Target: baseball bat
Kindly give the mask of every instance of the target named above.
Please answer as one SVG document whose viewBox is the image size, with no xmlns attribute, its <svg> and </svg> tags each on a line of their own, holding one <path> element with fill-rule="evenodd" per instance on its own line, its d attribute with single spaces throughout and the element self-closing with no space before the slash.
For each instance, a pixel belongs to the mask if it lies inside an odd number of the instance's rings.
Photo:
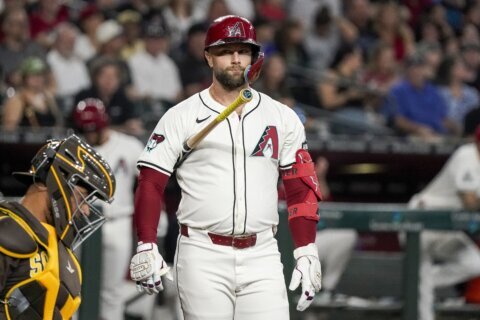
<svg viewBox="0 0 480 320">
<path fill-rule="evenodd" d="M 206 126 L 201 130 L 193 136 L 186 140 L 183 146 L 184 152 L 188 153 L 198 145 L 198 143 L 202 141 L 218 124 L 224 120 L 234 111 L 241 105 L 246 103 L 252 100 L 253 95 L 249 87 L 241 90 L 237 98 L 224 110 L 213 120 Z"/>
</svg>

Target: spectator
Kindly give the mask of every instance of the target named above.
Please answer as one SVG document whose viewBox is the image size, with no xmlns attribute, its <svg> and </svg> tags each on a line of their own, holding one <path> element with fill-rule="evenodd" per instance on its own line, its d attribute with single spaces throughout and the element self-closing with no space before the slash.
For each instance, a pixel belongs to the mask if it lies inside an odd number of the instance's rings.
<svg viewBox="0 0 480 320">
<path fill-rule="evenodd" d="M 61 23 L 69 20 L 69 13 L 66 6 L 59 0 L 38 0 L 38 6 L 30 15 L 30 31 L 32 39 L 33 39 L 45 48 L 49 49 L 52 45 L 51 32 Z"/>
<path fill-rule="evenodd" d="M 207 11 L 207 14 L 205 19 L 206 23 L 210 23 L 219 17 L 231 14 L 231 12 L 228 7 L 226 3 L 226 0 L 212 0 L 209 4 Z"/>
<path fill-rule="evenodd" d="M 250 20 L 254 19 L 256 14 L 255 10 L 254 1 L 248 0 L 225 0 L 225 3 L 228 9 L 228 10 L 231 14 L 244 17 Z"/>
<path fill-rule="evenodd" d="M 257 18 L 264 20 L 269 21 L 276 24 L 284 20 L 288 17 L 288 14 L 284 1 L 272 0 L 261 0 L 256 2 L 256 6 Z M 257 34 L 257 40 L 258 38 L 258 29 L 256 26 Z"/>
<path fill-rule="evenodd" d="M 84 89 L 90 86 L 90 81 L 87 69 L 83 61 L 75 55 L 74 49 L 78 31 L 71 23 L 62 23 L 56 28 L 53 49 L 47 54 L 47 60 L 51 68 L 57 87 L 56 93 L 57 97 L 61 103 L 61 108 L 68 114 L 70 110 L 65 110 L 72 104 L 75 94 Z"/>
<path fill-rule="evenodd" d="M 163 16 L 165 20 L 166 27 L 167 27 L 170 33 L 170 40 L 171 46 L 173 51 L 178 50 L 181 44 L 184 40 L 191 25 L 196 21 L 200 21 L 200 18 L 195 16 L 194 15 L 193 7 L 194 5 L 192 0 L 173 0 L 168 3 L 163 11 Z"/>
<path fill-rule="evenodd" d="M 416 136 L 427 141 L 438 141 L 440 137 L 449 133 L 455 133 L 455 126 L 448 118 L 448 111 L 446 103 L 441 94 L 439 89 L 428 81 L 424 58 L 420 54 L 416 54 L 406 59 L 405 64 L 406 71 L 405 78 L 391 88 L 384 109 L 393 122 L 393 126 L 401 133 L 410 136 Z"/>
<path fill-rule="evenodd" d="M 435 81 L 436 75 L 437 77 L 438 68 L 443 59 L 443 55 L 442 50 L 439 44 L 434 42 L 430 43 L 417 43 L 417 53 L 424 57 L 425 62 L 426 72 L 427 79 L 431 81 Z"/>
<path fill-rule="evenodd" d="M 106 222 L 102 228 L 102 266 L 100 290 L 100 318 L 104 320 L 114 320 L 123 319 L 125 298 L 123 291 L 131 253 L 132 237 L 133 192 L 137 174 L 136 161 L 143 149 L 143 144 L 133 137 L 129 136 L 117 131 L 110 129 L 108 116 L 105 107 L 99 99 L 87 99 L 79 102 L 74 109 L 73 114 L 74 126 L 84 137 L 87 142 L 110 164 L 116 179 L 117 187 L 113 196 L 114 202 L 102 204 L 102 212 L 106 218 Z"/>
<path fill-rule="evenodd" d="M 211 83 L 211 69 L 205 64 L 204 57 L 204 47 L 203 49 L 207 29 L 206 25 L 202 23 L 198 23 L 191 26 L 188 32 L 187 41 L 186 54 L 182 57 L 178 63 L 178 66 L 183 88 L 183 96 L 186 98 L 208 87 Z"/>
<path fill-rule="evenodd" d="M 83 8 L 79 15 L 79 24 L 83 33 L 79 35 L 78 40 L 75 46 L 75 52 L 83 61 L 87 61 L 95 56 L 97 52 L 99 45 L 97 38 L 97 30 L 104 20 L 104 18 L 102 14 L 93 3 Z"/>
<path fill-rule="evenodd" d="M 133 97 L 134 95 L 131 90 L 131 84 L 132 82 L 130 69 L 127 64 L 122 58 L 121 54 L 125 43 L 125 39 L 123 35 L 123 29 L 121 25 L 114 20 L 106 20 L 97 29 L 96 35 L 99 46 L 97 54 L 86 63 L 91 72 L 93 66 L 98 59 L 102 59 L 106 57 L 117 60 L 120 70 L 121 85 L 126 87 L 129 97 Z"/>
<path fill-rule="evenodd" d="M 479 106 L 479 92 L 474 88 L 465 84 L 468 75 L 464 61 L 462 60 L 460 56 L 446 58 L 440 66 L 437 78 L 437 82 L 441 85 L 441 92 L 446 102 L 448 110 L 448 116 L 455 124 L 459 128 L 459 132 L 463 131 L 464 118 L 469 111 Z"/>
<path fill-rule="evenodd" d="M 342 43 L 353 43 L 357 37 L 357 30 L 349 21 L 343 18 L 332 16 L 327 6 L 323 6 L 318 9 L 314 18 L 314 22 L 312 30 L 306 34 L 304 45 L 311 60 L 311 67 L 317 72 L 322 72 L 330 65 L 338 49 Z"/>
<path fill-rule="evenodd" d="M 289 71 L 298 71 L 298 67 L 305 68 L 309 66 L 310 62 L 308 54 L 304 45 L 305 32 L 301 22 L 296 20 L 285 20 L 275 34 L 275 44 L 279 53 L 283 56 L 286 61 Z M 303 69 L 301 73 L 303 74 Z"/>
<path fill-rule="evenodd" d="M 274 54 L 267 58 L 263 67 L 262 73 L 260 78 L 255 84 L 255 89 L 264 93 L 277 100 L 289 95 L 288 94 L 289 90 L 286 84 L 286 73 L 287 69 L 285 61 L 283 57 L 278 54 Z"/>
<path fill-rule="evenodd" d="M 342 11 L 342 1 L 332 0 L 294 0 L 289 2 L 289 19 L 295 20 L 301 22 L 302 26 L 304 30 L 309 31 L 313 28 L 315 18 L 315 14 L 319 8 L 324 6 L 328 7 L 333 16 L 337 16 L 341 15 Z"/>
<path fill-rule="evenodd" d="M 463 58 L 467 68 L 468 72 L 468 79 L 466 83 L 474 87 L 478 90 L 480 90 L 480 74 L 478 73 L 478 69 L 480 66 L 480 44 L 474 43 L 468 43 L 462 45 L 460 50 L 462 58 Z"/>
<path fill-rule="evenodd" d="M 434 320 L 434 288 L 457 284 L 474 277 L 480 275 L 480 251 L 475 243 L 465 233 L 457 231 L 423 231 L 421 235 L 421 260 L 419 290 L 420 294 L 419 301 L 419 320 Z M 480 200 L 478 193 L 480 186 L 480 127 L 476 132 L 476 141 L 459 147 L 451 156 L 437 176 L 419 193 L 413 196 L 409 203 L 409 209 L 434 209 L 478 211 L 480 207 Z"/>
<path fill-rule="evenodd" d="M 180 97 L 182 88 L 178 68 L 173 60 L 167 54 L 168 50 L 169 38 L 168 32 L 160 19 L 145 24 L 143 35 L 145 44 L 145 49 L 131 57 L 129 63 L 132 73 L 134 86 L 141 98 L 148 100 L 164 101 L 170 104 L 175 103 Z"/>
<path fill-rule="evenodd" d="M 345 0 L 344 3 L 345 18 L 356 27 L 358 35 L 357 38 L 357 44 L 361 47 L 363 52 L 368 54 L 371 48 L 375 46 L 376 38 L 373 29 L 373 24 L 372 20 L 374 12 L 374 8 L 370 0 Z"/>
<path fill-rule="evenodd" d="M 395 57 L 397 61 L 402 61 L 404 57 L 408 56 L 414 52 L 415 48 L 414 36 L 412 30 L 404 20 L 403 15 L 405 11 L 402 12 L 403 7 L 391 0 L 378 4 L 378 9 L 373 23 L 374 25 L 374 31 L 377 36 L 378 40 L 391 45 L 395 48 Z"/>
<path fill-rule="evenodd" d="M 76 95 L 74 105 L 87 98 L 98 98 L 103 102 L 109 115 L 112 127 L 124 132 L 135 135 L 139 135 L 143 133 L 143 125 L 135 109 L 135 105 L 127 96 L 124 88 L 121 84 L 121 68 L 117 59 L 103 57 L 96 60 L 92 66 L 91 87 L 81 91 Z"/>
<path fill-rule="evenodd" d="M 478 29 L 474 24 L 470 23 L 468 23 L 461 29 L 461 33 L 459 38 L 459 42 L 462 44 L 466 44 L 471 43 L 480 44 L 480 33 Z"/>
<path fill-rule="evenodd" d="M 34 57 L 23 60 L 20 70 L 22 81 L 22 86 L 14 95 L 7 99 L 5 104 L 2 122 L 4 129 L 13 130 L 19 127 L 51 127 L 63 125 L 63 118 L 54 98 L 54 93 L 48 84 L 48 71 L 47 66 L 40 58 Z"/>
<path fill-rule="evenodd" d="M 125 43 L 121 53 L 121 57 L 126 60 L 138 52 L 144 49 L 144 43 L 141 38 L 141 26 L 140 24 L 142 16 L 136 11 L 132 10 L 124 10 L 117 16 L 117 20 L 122 27 L 124 31 Z"/>
<path fill-rule="evenodd" d="M 378 43 L 374 48 L 369 58 L 366 70 L 364 75 L 363 80 L 367 86 L 377 90 L 384 95 L 387 95 L 392 86 L 399 80 L 399 66 L 396 61 L 394 55 L 394 49 L 391 45 L 383 43 Z"/>
<path fill-rule="evenodd" d="M 257 41 L 262 47 L 262 51 L 265 55 L 267 57 L 277 51 L 274 41 L 276 29 L 276 24 L 262 18 L 258 18 L 253 23 L 256 30 Z"/>
<path fill-rule="evenodd" d="M 25 58 L 33 56 L 45 57 L 45 54 L 42 48 L 37 44 L 31 41 L 30 42 L 28 17 L 25 10 L 21 7 L 14 6 L 3 13 L 2 28 L 4 35 L 3 41 L 0 45 L 0 65 L 7 83 L 15 87 L 19 86 L 22 81 L 18 71 L 20 65 Z"/>
<path fill-rule="evenodd" d="M 434 27 L 437 31 L 439 35 L 439 40 L 441 45 L 444 45 L 445 41 L 450 38 L 455 36 L 454 32 L 452 28 L 447 21 L 446 12 L 444 7 L 441 3 L 437 3 L 430 6 L 426 12 L 425 16 L 426 20 L 427 20 L 434 24 Z"/>
<path fill-rule="evenodd" d="M 371 132 L 384 131 L 383 125 L 376 123 L 377 119 L 374 117 L 370 117 L 371 102 L 371 92 L 376 94 L 376 90 L 371 90 L 362 83 L 361 74 L 363 67 L 363 60 L 360 46 L 344 45 L 338 51 L 333 60 L 331 66 L 320 80 L 317 90 L 321 106 L 325 109 L 333 112 L 334 121 L 339 125 L 332 131 L 339 131 L 335 133 L 349 134 Z"/>
</svg>

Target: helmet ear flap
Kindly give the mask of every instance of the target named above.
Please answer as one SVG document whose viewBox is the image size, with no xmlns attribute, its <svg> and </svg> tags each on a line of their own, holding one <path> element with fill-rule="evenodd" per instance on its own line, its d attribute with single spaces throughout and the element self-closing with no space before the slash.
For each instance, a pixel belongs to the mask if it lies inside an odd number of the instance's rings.
<svg viewBox="0 0 480 320">
<path fill-rule="evenodd" d="M 264 61 L 264 53 L 259 51 L 259 52 L 255 54 L 254 59 L 253 57 L 252 65 L 249 66 L 249 71 L 248 69 L 247 77 L 249 84 L 251 84 L 257 80 L 260 74 L 261 69 Z"/>
<path fill-rule="evenodd" d="M 49 145 L 47 145 L 44 150 L 40 151 L 39 155 L 33 158 L 31 163 L 35 171 L 34 176 L 34 181 L 37 180 L 43 183 L 46 183 L 48 172 L 51 165 L 56 155 L 56 150 Z"/>
</svg>

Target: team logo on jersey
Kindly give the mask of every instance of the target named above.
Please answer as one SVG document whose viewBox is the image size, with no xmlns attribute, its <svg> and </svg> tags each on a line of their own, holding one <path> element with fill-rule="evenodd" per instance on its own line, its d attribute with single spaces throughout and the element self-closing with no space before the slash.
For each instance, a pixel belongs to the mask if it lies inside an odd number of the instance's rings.
<svg viewBox="0 0 480 320">
<path fill-rule="evenodd" d="M 165 140 L 165 136 L 163 135 L 154 133 L 151 137 L 147 143 L 146 148 L 147 151 L 149 152 L 153 150 L 157 145 L 161 143 Z"/>
<path fill-rule="evenodd" d="M 48 261 L 48 257 L 46 252 L 45 251 L 41 251 L 34 256 L 30 258 L 29 263 L 30 261 L 30 277 L 34 277 L 34 276 L 39 274 L 45 270 Z"/>
<path fill-rule="evenodd" d="M 237 22 L 232 26 L 228 26 L 228 37 L 238 37 L 240 38 L 245 37 L 245 33 L 243 24 L 239 22 Z"/>
<path fill-rule="evenodd" d="M 267 126 L 257 144 L 251 156 L 262 156 L 268 158 L 274 159 L 278 159 L 278 135 L 277 130 L 275 126 Z"/>
<path fill-rule="evenodd" d="M 113 169 L 114 174 L 118 174 L 119 172 L 123 172 L 124 174 L 128 174 L 128 165 L 126 159 L 122 158 L 120 158 L 114 167 L 114 171 Z"/>
</svg>

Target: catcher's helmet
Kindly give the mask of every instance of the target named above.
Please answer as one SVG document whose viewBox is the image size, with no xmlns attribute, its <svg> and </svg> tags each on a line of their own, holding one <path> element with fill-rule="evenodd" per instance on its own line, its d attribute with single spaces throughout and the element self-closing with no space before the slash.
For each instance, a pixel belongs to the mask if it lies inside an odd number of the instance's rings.
<svg viewBox="0 0 480 320">
<path fill-rule="evenodd" d="M 105 219 L 100 210 L 93 206 L 93 201 L 97 199 L 111 203 L 116 186 L 114 176 L 110 167 L 102 157 L 92 149 L 93 148 L 74 134 L 62 140 L 49 140 L 37 153 L 31 161 L 32 165 L 29 172 L 19 172 L 13 173 L 19 180 L 28 184 L 40 182 L 46 185 L 51 200 L 53 221 L 59 239 L 67 246 L 75 249 L 97 229 L 104 223 Z M 76 186 L 80 186 L 88 190 L 88 195 L 84 196 L 75 191 Z M 87 203 L 90 209 L 88 215 L 84 214 L 80 209 Z"/>
<path fill-rule="evenodd" d="M 79 131 L 83 133 L 88 132 L 97 132 L 103 129 L 108 126 L 109 122 L 109 117 L 105 107 L 102 101 L 98 99 L 94 98 L 86 98 L 88 99 L 81 100 L 75 107 L 72 114 L 74 125 Z"/>
<path fill-rule="evenodd" d="M 250 21 L 242 17 L 231 15 L 220 17 L 213 21 L 207 32 L 205 40 L 205 49 L 215 46 L 223 45 L 229 43 L 243 43 L 250 44 L 257 52 L 260 50 L 260 46 L 256 40 L 256 32 Z"/>
</svg>

